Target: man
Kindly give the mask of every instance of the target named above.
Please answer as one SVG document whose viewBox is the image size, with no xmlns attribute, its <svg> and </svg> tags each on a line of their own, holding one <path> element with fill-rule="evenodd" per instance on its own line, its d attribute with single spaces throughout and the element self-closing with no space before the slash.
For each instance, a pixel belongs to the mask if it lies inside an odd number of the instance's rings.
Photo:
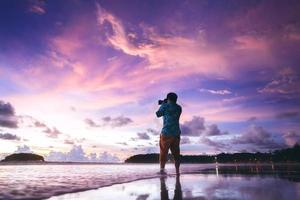
<svg viewBox="0 0 300 200">
<path fill-rule="evenodd" d="M 182 110 L 181 106 L 177 104 L 177 95 L 171 92 L 167 94 L 167 98 L 162 103 L 159 109 L 156 113 L 156 117 L 163 117 L 163 127 L 160 136 L 160 172 L 161 174 L 165 174 L 165 165 L 167 161 L 168 151 L 170 149 L 175 161 L 176 174 L 179 175 L 180 157 L 180 147 L 179 149 L 181 129 L 180 131 L 179 121 Z"/>
</svg>

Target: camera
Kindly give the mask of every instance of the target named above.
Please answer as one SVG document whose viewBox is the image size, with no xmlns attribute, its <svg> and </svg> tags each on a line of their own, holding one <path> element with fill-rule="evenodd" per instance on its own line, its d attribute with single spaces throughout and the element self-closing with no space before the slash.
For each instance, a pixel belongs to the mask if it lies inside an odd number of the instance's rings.
<svg viewBox="0 0 300 200">
<path fill-rule="evenodd" d="M 165 100 L 158 100 L 158 105 L 160 105 L 164 103 L 167 103 L 167 99 L 163 99 Z"/>
</svg>

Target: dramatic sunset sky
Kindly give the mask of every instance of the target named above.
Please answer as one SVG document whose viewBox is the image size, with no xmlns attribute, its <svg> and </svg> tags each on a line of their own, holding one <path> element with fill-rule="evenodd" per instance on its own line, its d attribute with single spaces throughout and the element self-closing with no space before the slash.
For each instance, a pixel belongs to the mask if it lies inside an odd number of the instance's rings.
<svg viewBox="0 0 300 200">
<path fill-rule="evenodd" d="M 267 1 L 214 1 L 208 0 L 198 1 L 112 0 L 114 1 L 72 0 L 31 1 L 3 0 L 0 3 L 0 158 L 14 152 L 34 152 L 45 156 L 47 160 L 68 161 L 120 161 L 134 154 L 158 152 L 158 139 L 163 120 L 155 118 L 155 112 L 159 107 L 156 101 L 164 98 L 168 92 L 175 92 L 179 95 L 178 102 L 184 108 L 181 119 L 182 137 L 181 154 L 207 154 L 223 152 L 260 151 L 267 152 L 275 149 L 289 147 L 300 141 L 300 5 L 298 0 Z"/>
</svg>

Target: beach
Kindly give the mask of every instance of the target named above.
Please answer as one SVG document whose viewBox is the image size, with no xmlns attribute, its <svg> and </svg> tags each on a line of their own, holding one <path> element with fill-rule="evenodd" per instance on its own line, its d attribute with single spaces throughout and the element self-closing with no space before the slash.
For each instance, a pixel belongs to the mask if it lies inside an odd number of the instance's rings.
<svg viewBox="0 0 300 200">
<path fill-rule="evenodd" d="M 196 199 L 296 199 L 300 199 L 300 164 L 182 164 L 180 177 L 175 175 L 173 166 L 170 162 L 167 166 L 168 175 L 164 176 L 157 174 L 158 170 L 158 164 L 61 164 L 57 165 L 53 164 L 37 165 L 4 165 L 0 166 L 0 199 L 114 199 L 174 199 Z"/>
<path fill-rule="evenodd" d="M 48 200 L 80 199 L 105 199 L 109 200 L 118 199 L 135 199 L 139 200 L 162 199 L 200 199 L 205 200 L 224 199 L 267 200 L 300 199 L 300 184 L 270 176 L 260 177 L 262 176 L 246 176 L 232 175 L 228 176 L 207 174 L 187 174 L 185 175 L 164 177 L 134 181 L 129 183 L 119 184 L 94 190 L 63 195 L 51 198 Z"/>
</svg>

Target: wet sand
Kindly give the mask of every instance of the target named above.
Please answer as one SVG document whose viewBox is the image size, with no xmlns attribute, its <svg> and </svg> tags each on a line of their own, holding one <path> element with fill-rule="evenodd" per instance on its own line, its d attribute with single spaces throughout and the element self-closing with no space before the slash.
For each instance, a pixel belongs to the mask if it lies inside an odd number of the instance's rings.
<svg viewBox="0 0 300 200">
<path fill-rule="evenodd" d="M 140 180 L 122 184 L 118 184 L 93 190 L 56 196 L 51 198 L 52 200 L 75 199 L 101 199 L 105 200 L 114 199 L 124 200 L 131 199 L 141 200 L 164 199 L 192 199 L 211 200 L 222 199 L 263 200 L 300 200 L 300 191 L 299 166 L 286 167 L 286 165 L 273 167 L 269 165 L 267 166 L 223 166 L 205 170 L 200 173 L 188 174 L 183 174 L 179 176 L 172 175 Z"/>
</svg>

